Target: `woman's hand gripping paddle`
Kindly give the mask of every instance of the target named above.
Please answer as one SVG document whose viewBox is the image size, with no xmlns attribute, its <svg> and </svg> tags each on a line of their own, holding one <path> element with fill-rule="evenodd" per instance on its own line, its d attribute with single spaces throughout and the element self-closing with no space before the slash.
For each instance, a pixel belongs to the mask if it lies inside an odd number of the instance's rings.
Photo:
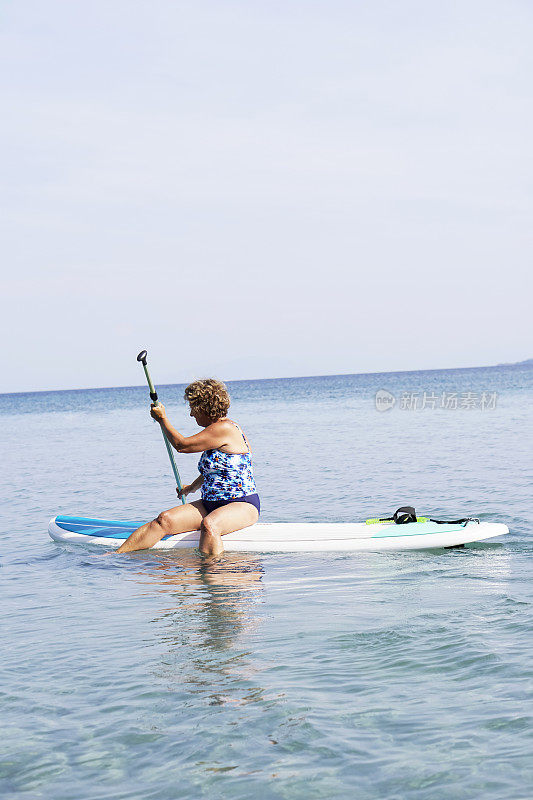
<svg viewBox="0 0 533 800">
<path fill-rule="evenodd" d="M 169 458 L 175 478 L 179 494 L 184 505 L 186 502 L 185 496 L 181 494 L 183 488 L 179 473 L 175 461 L 173 450 L 163 429 L 161 429 Z M 141 351 L 137 357 L 137 361 L 141 362 L 143 367 L 150 391 L 150 398 L 155 406 L 159 406 L 158 396 L 151 379 L 147 366 L 147 350 Z"/>
</svg>

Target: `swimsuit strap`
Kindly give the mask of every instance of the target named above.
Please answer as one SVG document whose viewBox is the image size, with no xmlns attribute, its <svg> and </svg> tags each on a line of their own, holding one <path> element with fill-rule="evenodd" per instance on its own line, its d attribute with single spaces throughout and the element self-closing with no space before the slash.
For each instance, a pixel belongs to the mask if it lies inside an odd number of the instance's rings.
<svg viewBox="0 0 533 800">
<path fill-rule="evenodd" d="M 239 431 L 241 434 L 246 445 L 248 449 L 248 452 L 250 455 L 251 451 L 249 444 L 245 435 L 242 430 L 238 424 L 230 420 L 229 420 Z"/>
</svg>

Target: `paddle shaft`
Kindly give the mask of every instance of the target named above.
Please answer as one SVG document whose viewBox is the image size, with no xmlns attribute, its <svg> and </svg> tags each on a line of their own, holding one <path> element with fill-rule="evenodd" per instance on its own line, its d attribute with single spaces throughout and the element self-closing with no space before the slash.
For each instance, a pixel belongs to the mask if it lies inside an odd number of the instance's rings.
<svg viewBox="0 0 533 800">
<path fill-rule="evenodd" d="M 141 351 L 137 357 L 137 361 L 141 361 L 150 391 L 150 398 L 155 406 L 160 406 L 158 396 L 150 376 L 147 365 L 147 355 L 146 351 Z M 163 437 L 174 475 L 178 489 L 181 493 L 183 487 L 175 460 L 173 450 L 164 430 L 161 428 Z M 181 495 L 182 504 L 186 503 L 185 496 Z"/>
</svg>

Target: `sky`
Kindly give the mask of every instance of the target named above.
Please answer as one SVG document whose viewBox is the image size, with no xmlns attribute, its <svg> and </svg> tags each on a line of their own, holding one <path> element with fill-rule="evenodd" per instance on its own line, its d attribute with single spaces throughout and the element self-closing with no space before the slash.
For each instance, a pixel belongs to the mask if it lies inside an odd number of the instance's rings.
<svg viewBox="0 0 533 800">
<path fill-rule="evenodd" d="M 2 309 L 0 323 L 3 359 L 0 392 L 143 384 L 136 353 L 147 348 L 156 383 L 176 383 L 210 375 L 230 379 L 478 366 L 533 357 L 531 322 L 533 109 L 531 100 L 533 5 L 527 0 L 419 0 L 234 0 L 92 0 L 91 4 L 70 0 L 0 2 L 0 33 Z"/>
</svg>

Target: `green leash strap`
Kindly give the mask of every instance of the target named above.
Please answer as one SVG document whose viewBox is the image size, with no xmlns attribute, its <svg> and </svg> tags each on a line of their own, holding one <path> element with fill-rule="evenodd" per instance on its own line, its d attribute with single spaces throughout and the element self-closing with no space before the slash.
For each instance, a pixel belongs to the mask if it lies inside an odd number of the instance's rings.
<svg viewBox="0 0 533 800">
<path fill-rule="evenodd" d="M 376 524 L 380 523 L 391 522 L 393 518 L 380 519 L 382 518 L 372 518 L 365 520 L 365 524 Z M 430 519 L 426 517 L 417 517 L 417 523 L 424 523 L 430 521 Z M 431 520 L 434 521 L 436 520 Z"/>
<path fill-rule="evenodd" d="M 137 357 L 137 361 L 142 364 L 149 388 L 150 392 L 150 398 L 155 406 L 160 406 L 158 396 L 150 376 L 147 366 L 147 350 L 142 350 Z M 163 429 L 161 428 L 162 433 L 167 451 L 175 478 L 178 490 L 181 492 L 183 487 L 174 457 L 174 453 L 171 445 Z M 186 503 L 185 496 L 181 495 L 182 504 Z"/>
</svg>

